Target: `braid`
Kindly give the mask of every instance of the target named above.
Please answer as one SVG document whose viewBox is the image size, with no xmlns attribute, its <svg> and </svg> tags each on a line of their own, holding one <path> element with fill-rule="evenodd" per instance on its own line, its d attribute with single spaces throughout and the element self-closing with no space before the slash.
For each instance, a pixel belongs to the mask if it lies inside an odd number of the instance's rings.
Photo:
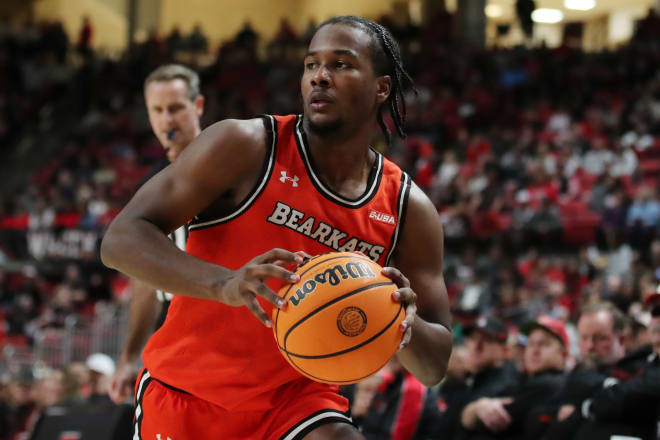
<svg viewBox="0 0 660 440">
<path fill-rule="evenodd" d="M 397 134 L 402 138 L 406 137 L 404 126 L 407 112 L 405 100 L 405 93 L 410 90 L 417 94 L 413 80 L 403 66 L 400 51 L 396 41 L 385 27 L 379 24 L 361 17 L 351 16 L 342 16 L 329 19 L 322 23 L 319 28 L 331 24 L 343 24 L 359 28 L 367 32 L 372 38 L 371 50 L 374 69 L 378 75 L 389 75 L 391 79 L 391 89 L 388 97 L 378 110 L 377 122 L 390 144 L 392 135 L 384 120 L 383 113 L 384 109 L 388 110 L 394 123 Z"/>
</svg>

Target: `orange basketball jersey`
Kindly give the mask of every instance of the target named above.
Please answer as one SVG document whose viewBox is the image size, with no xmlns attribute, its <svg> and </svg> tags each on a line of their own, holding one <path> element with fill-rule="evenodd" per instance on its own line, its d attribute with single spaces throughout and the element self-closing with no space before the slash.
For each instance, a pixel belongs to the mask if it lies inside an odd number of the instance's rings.
<svg viewBox="0 0 660 440">
<path fill-rule="evenodd" d="M 219 219 L 197 218 L 190 223 L 187 252 L 199 258 L 235 270 L 256 256 L 276 247 L 315 255 L 335 251 L 360 251 L 382 265 L 386 265 L 393 252 L 402 229 L 411 182 L 409 177 L 397 166 L 379 154 L 364 193 L 355 200 L 344 198 L 324 184 L 315 169 L 302 127 L 302 116 L 265 116 L 265 123 L 271 133 L 270 140 L 261 179 L 254 189 L 231 215 Z M 231 307 L 217 302 L 174 295 L 165 324 L 153 335 L 144 351 L 143 360 L 153 377 L 227 409 L 245 411 L 266 410 L 272 407 L 278 386 L 303 377 L 289 366 L 278 350 L 271 329 L 266 327 L 245 307 Z M 272 308 L 268 302 L 259 300 L 269 316 Z M 277 282 L 270 282 L 271 287 L 277 289 Z"/>
</svg>

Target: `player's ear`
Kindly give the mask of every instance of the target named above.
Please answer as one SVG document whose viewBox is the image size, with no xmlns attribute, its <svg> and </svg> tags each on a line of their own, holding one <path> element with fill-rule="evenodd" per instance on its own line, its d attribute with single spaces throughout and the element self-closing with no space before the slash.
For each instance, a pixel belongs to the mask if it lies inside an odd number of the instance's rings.
<svg viewBox="0 0 660 440">
<path fill-rule="evenodd" d="M 388 74 L 383 76 L 377 77 L 376 82 L 377 80 L 377 88 L 376 99 L 378 104 L 381 104 L 386 101 L 390 94 L 391 90 L 391 78 Z"/>
</svg>

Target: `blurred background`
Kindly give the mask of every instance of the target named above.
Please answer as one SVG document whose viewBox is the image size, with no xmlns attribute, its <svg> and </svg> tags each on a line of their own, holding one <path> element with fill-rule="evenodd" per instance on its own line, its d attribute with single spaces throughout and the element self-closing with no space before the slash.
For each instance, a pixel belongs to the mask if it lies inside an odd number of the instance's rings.
<svg viewBox="0 0 660 440">
<path fill-rule="evenodd" d="M 31 431 L 43 409 L 70 398 L 89 398 L 104 391 L 89 375 L 111 376 L 125 337 L 129 292 L 127 278 L 102 266 L 98 249 L 104 229 L 132 195 L 139 180 L 165 154 L 149 126 L 142 89 L 145 76 L 162 63 L 179 62 L 199 72 L 206 101 L 203 127 L 223 118 L 248 118 L 263 113 L 284 114 L 301 112 L 299 85 L 303 55 L 317 24 L 334 15 L 358 14 L 384 23 L 400 42 L 405 63 L 420 94 L 408 96 L 407 138 L 388 145 L 381 137 L 373 145 L 406 170 L 434 202 L 445 226 L 445 277 L 452 306 L 456 344 L 460 347 L 464 328 L 482 317 L 497 317 L 514 336 L 522 324 L 544 314 L 565 322 L 571 340 L 570 355 L 579 362 L 575 321 L 583 304 L 608 300 L 640 328 L 646 328 L 660 275 L 660 0 L 334 0 L 224 1 L 210 0 L 3 0 L 0 4 L 0 340 L 1 414 L 10 414 L 0 427 L 0 439 Z"/>
</svg>

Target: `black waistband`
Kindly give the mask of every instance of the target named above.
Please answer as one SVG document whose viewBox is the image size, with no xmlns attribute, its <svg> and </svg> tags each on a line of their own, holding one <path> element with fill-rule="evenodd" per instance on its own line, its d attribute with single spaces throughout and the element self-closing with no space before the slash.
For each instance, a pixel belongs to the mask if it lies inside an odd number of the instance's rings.
<svg viewBox="0 0 660 440">
<path fill-rule="evenodd" d="M 177 388 L 162 381 L 152 376 L 153 381 L 154 380 L 165 387 L 174 391 L 188 395 L 192 395 L 192 394 L 184 390 Z"/>
</svg>

